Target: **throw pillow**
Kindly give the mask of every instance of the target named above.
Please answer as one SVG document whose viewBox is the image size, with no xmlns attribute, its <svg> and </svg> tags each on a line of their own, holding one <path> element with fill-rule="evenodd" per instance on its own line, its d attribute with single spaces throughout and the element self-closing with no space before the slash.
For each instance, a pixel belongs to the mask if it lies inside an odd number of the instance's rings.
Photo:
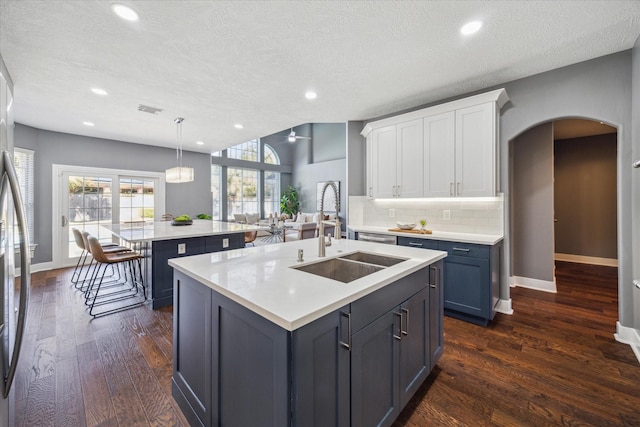
<svg viewBox="0 0 640 427">
<path fill-rule="evenodd" d="M 246 215 L 244 214 L 234 214 L 234 222 L 239 223 L 246 223 L 247 221 Z"/>
<path fill-rule="evenodd" d="M 295 221 L 297 223 L 304 223 L 306 220 L 306 215 L 300 212 L 299 212 Z"/>
<path fill-rule="evenodd" d="M 259 219 L 259 214 L 250 214 L 246 213 L 246 220 L 247 224 L 257 224 Z"/>
</svg>

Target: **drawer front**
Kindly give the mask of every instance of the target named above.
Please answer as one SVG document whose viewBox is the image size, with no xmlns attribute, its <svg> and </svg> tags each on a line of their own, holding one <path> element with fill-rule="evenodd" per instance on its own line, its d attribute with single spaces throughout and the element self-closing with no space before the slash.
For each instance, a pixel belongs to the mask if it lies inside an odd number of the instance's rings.
<svg viewBox="0 0 640 427">
<path fill-rule="evenodd" d="M 482 245 L 465 243 L 444 241 L 440 241 L 438 249 L 446 252 L 450 255 L 488 259 L 490 258 L 491 247 L 487 245 Z"/>
<path fill-rule="evenodd" d="M 404 237 L 397 237 L 397 245 L 404 246 L 421 248 L 425 249 L 429 249 L 438 250 L 438 241 L 434 240 L 418 238 Z"/>
</svg>

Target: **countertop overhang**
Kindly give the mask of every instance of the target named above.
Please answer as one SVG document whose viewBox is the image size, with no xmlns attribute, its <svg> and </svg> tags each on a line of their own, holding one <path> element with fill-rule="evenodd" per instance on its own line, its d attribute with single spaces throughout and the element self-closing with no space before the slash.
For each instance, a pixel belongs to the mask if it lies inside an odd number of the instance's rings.
<svg viewBox="0 0 640 427">
<path fill-rule="evenodd" d="M 202 220 L 194 219 L 192 225 L 172 225 L 170 221 L 156 221 L 152 223 L 147 223 L 143 225 L 129 224 L 108 224 L 102 225 L 105 229 L 109 230 L 113 235 L 128 242 L 144 242 L 216 235 L 242 233 L 249 231 L 259 230 L 265 228 L 258 226 L 207 220 Z"/>
<path fill-rule="evenodd" d="M 369 226 L 349 226 L 349 229 L 356 232 L 365 232 L 406 237 L 424 239 L 451 241 L 476 244 L 494 245 L 503 240 L 504 236 L 502 235 L 486 234 L 464 233 L 456 232 L 434 231 L 430 234 L 422 234 L 391 231 L 387 227 Z"/>
<path fill-rule="evenodd" d="M 446 252 L 343 239 L 333 240 L 332 246 L 326 247 L 326 258 L 318 257 L 318 238 L 298 241 L 172 259 L 168 260 L 170 266 L 287 330 L 293 331 L 329 313 L 429 265 L 445 257 Z M 348 283 L 344 283 L 297 270 L 290 267 L 317 262 L 334 257 L 348 254 L 357 251 L 407 258 L 407 260 Z M 304 262 L 298 263 L 297 257 L 299 248 L 304 251 Z"/>
</svg>

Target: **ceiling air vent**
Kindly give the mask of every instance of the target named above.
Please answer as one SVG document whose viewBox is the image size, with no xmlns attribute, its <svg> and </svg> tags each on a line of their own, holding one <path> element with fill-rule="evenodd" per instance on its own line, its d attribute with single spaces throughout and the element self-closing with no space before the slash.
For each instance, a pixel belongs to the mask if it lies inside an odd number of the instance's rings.
<svg viewBox="0 0 640 427">
<path fill-rule="evenodd" d="M 141 104 L 139 104 L 138 109 L 138 111 L 144 112 L 156 115 L 160 112 L 164 110 L 162 109 L 153 107 Z"/>
</svg>

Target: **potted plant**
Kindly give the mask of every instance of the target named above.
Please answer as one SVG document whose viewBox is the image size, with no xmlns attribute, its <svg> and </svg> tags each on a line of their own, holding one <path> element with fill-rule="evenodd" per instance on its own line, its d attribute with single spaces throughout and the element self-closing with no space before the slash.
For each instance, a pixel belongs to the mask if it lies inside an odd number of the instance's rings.
<svg viewBox="0 0 640 427">
<path fill-rule="evenodd" d="M 300 206 L 297 190 L 293 186 L 289 185 L 287 189 L 283 193 L 281 197 L 280 204 L 280 209 L 282 214 L 287 214 L 291 218 L 298 213 Z"/>
</svg>

